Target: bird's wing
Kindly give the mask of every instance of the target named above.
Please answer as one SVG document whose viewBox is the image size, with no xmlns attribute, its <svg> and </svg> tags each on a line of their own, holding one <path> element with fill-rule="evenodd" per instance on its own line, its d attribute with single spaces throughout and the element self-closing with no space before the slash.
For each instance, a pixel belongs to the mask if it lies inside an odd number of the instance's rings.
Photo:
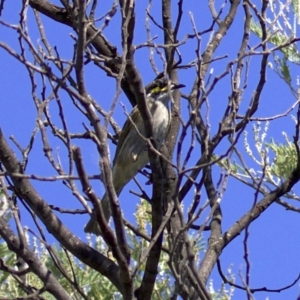
<svg viewBox="0 0 300 300">
<path fill-rule="evenodd" d="M 136 105 L 126 121 L 123 127 L 117 146 L 113 163 L 115 166 L 117 159 L 120 164 L 124 160 L 128 160 L 131 156 L 133 162 L 137 160 L 142 151 L 146 151 L 146 143 L 144 139 L 139 135 L 145 136 L 145 130 L 143 121 Z M 136 131 L 133 124 L 135 124 L 137 130 Z M 124 161 L 125 164 L 131 161 Z"/>
</svg>

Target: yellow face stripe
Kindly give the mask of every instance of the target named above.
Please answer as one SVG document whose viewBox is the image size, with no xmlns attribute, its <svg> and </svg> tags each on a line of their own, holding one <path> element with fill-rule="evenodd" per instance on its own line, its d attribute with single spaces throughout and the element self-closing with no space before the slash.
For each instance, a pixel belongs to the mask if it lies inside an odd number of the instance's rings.
<svg viewBox="0 0 300 300">
<path fill-rule="evenodd" d="M 167 88 L 169 87 L 166 86 L 162 88 L 158 87 L 156 87 L 151 90 L 151 94 L 156 94 L 167 91 Z"/>
<path fill-rule="evenodd" d="M 158 94 L 159 93 L 161 89 L 159 87 L 155 87 L 157 88 L 153 88 L 151 91 L 151 94 Z"/>
</svg>

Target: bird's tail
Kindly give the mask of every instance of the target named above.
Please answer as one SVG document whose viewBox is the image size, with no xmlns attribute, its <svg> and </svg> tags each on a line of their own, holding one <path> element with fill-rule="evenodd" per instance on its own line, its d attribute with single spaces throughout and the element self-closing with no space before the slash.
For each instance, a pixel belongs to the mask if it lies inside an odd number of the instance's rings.
<svg viewBox="0 0 300 300">
<path fill-rule="evenodd" d="M 88 233 L 92 233 L 98 235 L 102 235 L 100 228 L 98 223 L 94 215 L 94 217 L 91 217 L 91 218 L 87 224 L 84 229 L 84 232 Z M 102 208 L 106 221 L 108 222 L 111 216 L 111 210 L 110 205 L 109 198 L 107 194 L 105 194 L 102 201 L 101 202 Z"/>
</svg>

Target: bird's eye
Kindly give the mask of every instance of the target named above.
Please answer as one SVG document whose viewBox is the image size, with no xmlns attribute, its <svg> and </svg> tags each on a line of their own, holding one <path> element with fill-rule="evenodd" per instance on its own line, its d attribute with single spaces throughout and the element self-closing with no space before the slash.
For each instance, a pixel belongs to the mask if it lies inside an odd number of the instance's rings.
<svg viewBox="0 0 300 300">
<path fill-rule="evenodd" d="M 159 85 L 161 89 L 166 87 L 167 86 L 167 82 L 165 80 L 161 80 L 160 82 L 159 80 Z"/>
</svg>

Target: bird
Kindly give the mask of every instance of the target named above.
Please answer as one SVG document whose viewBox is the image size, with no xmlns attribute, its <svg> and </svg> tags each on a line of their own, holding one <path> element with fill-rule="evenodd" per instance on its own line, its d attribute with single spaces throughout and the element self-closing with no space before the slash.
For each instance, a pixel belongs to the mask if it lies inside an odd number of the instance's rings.
<svg viewBox="0 0 300 300">
<path fill-rule="evenodd" d="M 135 106 L 124 124 L 120 134 L 115 153 L 112 170 L 113 186 L 118 197 L 123 188 L 140 170 L 146 166 L 149 161 L 147 145 L 145 140 L 146 134 L 143 119 L 137 106 Z M 171 117 L 169 109 L 169 104 L 171 97 L 170 93 L 178 89 L 186 86 L 182 84 L 177 84 L 169 80 L 165 77 L 161 78 L 157 77 L 151 84 L 147 85 L 145 89 L 147 106 L 152 116 L 153 134 L 158 150 L 165 139 L 169 128 Z M 87 233 L 91 233 L 102 236 L 100 228 L 95 218 L 93 215 L 83 230 Z M 108 222 L 111 216 L 110 200 L 106 192 L 101 203 L 106 221 Z"/>
</svg>

